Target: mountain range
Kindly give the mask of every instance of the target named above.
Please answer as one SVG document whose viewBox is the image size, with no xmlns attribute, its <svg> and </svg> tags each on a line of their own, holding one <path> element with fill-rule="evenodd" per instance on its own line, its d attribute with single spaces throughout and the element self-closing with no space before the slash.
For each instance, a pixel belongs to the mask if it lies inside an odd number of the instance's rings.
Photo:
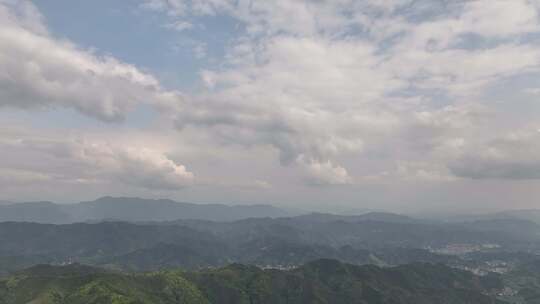
<svg viewBox="0 0 540 304">
<path fill-rule="evenodd" d="M 64 303 L 333 303 L 499 303 L 501 299 L 513 303 L 539 303 L 540 276 L 536 274 L 540 257 L 540 226 L 529 213 L 528 219 L 522 212 L 515 212 L 510 216 L 497 215 L 450 221 L 420 219 L 392 213 L 372 212 L 356 215 L 341 215 L 321 213 L 298 213 L 269 206 L 230 206 L 217 204 L 201 205 L 164 200 L 105 197 L 94 201 L 65 205 L 43 202 L 0 205 L 0 304 L 25 303 L 59 304 Z"/>
<path fill-rule="evenodd" d="M 341 216 L 317 214 L 275 218 L 251 218 L 227 222 L 200 220 L 179 220 L 164 222 L 125 222 L 105 221 L 89 223 L 51 224 L 20 222 L 0 222 L 0 276 L 40 263 L 59 264 L 77 262 L 113 269 L 132 271 L 152 271 L 178 267 L 185 269 L 199 269 L 207 267 L 220 267 L 234 262 L 268 267 L 295 267 L 315 259 L 329 258 L 355 264 L 399 265 L 414 262 L 444 263 L 448 265 L 467 265 L 471 263 L 460 259 L 457 255 L 480 251 L 507 251 L 540 252 L 540 225 L 530 222 L 505 220 L 505 222 L 480 221 L 464 224 L 428 222 L 391 214 L 376 213 L 357 216 Z M 448 255 L 454 250 L 456 255 Z"/>
<path fill-rule="evenodd" d="M 151 199 L 120 197 L 103 197 L 96 200 L 71 204 L 57 204 L 50 202 L 31 202 L 0 205 L 0 222 L 11 221 L 18 221 L 42 223 L 63 224 L 79 222 L 87 222 L 109 220 L 138 222 L 147 221 L 169 221 L 181 219 L 197 219 L 217 221 L 231 221 L 254 217 L 280 217 L 294 215 L 294 212 L 267 205 L 243 205 L 231 206 L 220 204 L 198 204 L 177 202 L 172 200 L 162 199 L 155 200 Z"/>
</svg>

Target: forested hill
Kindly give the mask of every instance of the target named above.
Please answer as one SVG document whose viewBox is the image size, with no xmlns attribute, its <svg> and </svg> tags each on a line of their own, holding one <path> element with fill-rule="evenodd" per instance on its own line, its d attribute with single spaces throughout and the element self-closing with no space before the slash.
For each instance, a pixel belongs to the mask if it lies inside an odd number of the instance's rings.
<svg viewBox="0 0 540 304">
<path fill-rule="evenodd" d="M 477 277 L 469 273 L 441 265 L 423 264 L 414 264 L 385 269 L 374 266 L 356 266 L 332 260 L 324 259 L 311 262 L 293 270 L 263 270 L 257 267 L 233 264 L 223 268 L 192 272 L 170 271 L 132 274 L 110 272 L 82 265 L 57 266 L 39 265 L 13 275 L 0 282 L 0 304 L 34 303 L 39 304 L 79 304 L 135 303 L 244 304 L 315 304 L 320 303 L 345 304 L 362 303 L 399 304 L 448 303 L 465 304 L 502 303 L 488 296 L 503 287 L 497 276 Z"/>
</svg>

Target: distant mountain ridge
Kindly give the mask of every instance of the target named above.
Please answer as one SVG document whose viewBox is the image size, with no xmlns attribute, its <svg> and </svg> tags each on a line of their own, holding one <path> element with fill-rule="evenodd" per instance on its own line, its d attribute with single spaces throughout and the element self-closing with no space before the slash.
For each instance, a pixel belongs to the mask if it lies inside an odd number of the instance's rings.
<svg viewBox="0 0 540 304">
<path fill-rule="evenodd" d="M 213 204 L 200 204 L 181 202 L 168 199 L 146 199 L 134 197 L 113 197 L 107 196 L 91 201 L 86 201 L 73 204 L 58 204 L 46 201 L 0 204 L 0 222 L 29 222 L 49 224 L 67 224 L 81 222 L 119 221 L 134 222 L 170 222 L 186 220 L 196 220 L 220 222 L 227 222 L 257 218 L 288 218 L 295 217 L 295 220 L 315 223 L 334 222 L 338 221 L 347 222 L 375 221 L 399 223 L 417 223 L 421 220 L 403 215 L 385 212 L 368 212 L 357 215 L 345 215 L 325 213 L 296 211 L 284 209 L 269 205 L 237 205 Z"/>
<path fill-rule="evenodd" d="M 374 221 L 396 223 L 416 223 L 423 222 L 423 220 L 413 218 L 403 215 L 385 212 L 368 212 L 363 214 L 357 215 L 341 215 L 325 213 L 318 213 L 313 213 L 296 216 L 295 220 L 299 221 L 325 223 L 340 221 L 353 223 L 355 222 Z"/>
<path fill-rule="evenodd" d="M 507 210 L 491 213 L 483 214 L 461 215 L 456 215 L 448 217 L 443 216 L 442 219 L 452 222 L 468 222 L 488 220 L 523 220 L 533 222 L 540 225 L 540 209 L 517 209 L 515 210 Z"/>
<path fill-rule="evenodd" d="M 148 199 L 124 197 L 103 197 L 96 200 L 71 204 L 57 204 L 50 202 L 34 202 L 0 205 L 0 222 L 10 221 L 61 224 L 80 222 L 91 222 L 107 220 L 138 222 L 151 221 L 172 221 L 182 219 L 196 219 L 214 221 L 231 221 L 255 217 L 282 217 L 294 215 L 288 211 L 268 205 L 242 205 L 230 206 L 222 204 L 198 204 L 178 202 L 165 199 Z"/>
<path fill-rule="evenodd" d="M 32 222 L 41 223 L 54 223 L 52 224 L 70 223 L 71 215 L 60 205 L 45 201 L 33 202 L 17 203 L 5 205 L 0 205 L 0 221 Z"/>
<path fill-rule="evenodd" d="M 527 210 L 509 210 L 497 213 L 496 215 L 502 218 L 508 218 L 526 220 L 534 222 L 538 224 L 540 224 L 540 210 L 536 209 L 531 209 Z"/>
</svg>

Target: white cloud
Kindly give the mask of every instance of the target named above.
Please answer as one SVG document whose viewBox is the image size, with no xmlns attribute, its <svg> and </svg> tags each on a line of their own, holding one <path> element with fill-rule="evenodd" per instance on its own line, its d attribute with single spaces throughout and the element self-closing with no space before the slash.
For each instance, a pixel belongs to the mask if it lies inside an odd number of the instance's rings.
<svg viewBox="0 0 540 304">
<path fill-rule="evenodd" d="M 39 11 L 31 2 L 22 0 L 0 0 L 0 19 L 4 19 L 2 23 L 12 23 L 32 32 L 44 35 L 48 35 L 48 30 L 45 25 L 43 17 Z"/>
<path fill-rule="evenodd" d="M 178 20 L 166 25 L 165 27 L 180 32 L 191 29 L 193 28 L 193 24 L 189 22 L 185 21 Z"/>
<path fill-rule="evenodd" d="M 222 61 L 199 72 L 206 88 L 188 98 L 163 90 L 156 79 L 134 66 L 78 48 L 49 34 L 32 5 L 18 12 L 6 4 L 1 9 L 0 51 L 0 105 L 23 108 L 46 107 L 68 107 L 103 120 L 119 120 L 139 103 L 166 106 L 182 136 L 202 135 L 210 144 L 204 147 L 194 145 L 191 149 L 221 149 L 232 146 L 242 149 L 255 147 L 277 152 L 280 164 L 294 168 L 312 185 L 356 184 L 366 180 L 389 179 L 397 183 L 404 180 L 445 182 L 460 178 L 536 178 L 532 172 L 508 173 L 512 166 L 536 168 L 536 153 L 514 151 L 496 144 L 491 133 L 501 133 L 509 128 L 519 129 L 526 123 L 508 115 L 489 95 L 491 88 L 514 77 L 539 74 L 540 48 L 530 35 L 540 32 L 537 2 L 522 0 L 511 1 L 485 0 L 456 2 L 399 0 L 369 1 L 338 0 L 334 1 L 246 1 L 224 0 L 174 1 L 148 0 L 142 7 L 165 13 L 167 24 L 178 30 L 199 29 L 197 16 L 226 15 L 238 21 L 236 36 L 226 46 Z M 88 179 L 114 180 L 127 184 L 155 188 L 179 188 L 192 182 L 193 174 L 167 156 L 166 151 L 93 140 L 66 144 L 57 143 L 46 149 L 49 156 L 71 148 L 79 152 L 66 158 L 77 166 L 102 168 L 67 175 Z M 193 54 L 203 58 L 212 43 L 194 45 Z M 517 147 L 527 147 L 526 139 L 512 142 Z"/>
<path fill-rule="evenodd" d="M 118 141 L 90 138 L 80 135 L 58 134 L 45 132 L 34 129 L 23 129 L 3 133 L 0 142 L 1 154 L 4 161 L 0 162 L 0 168 L 12 176 L 31 179 L 35 181 L 56 181 L 62 183 L 78 182 L 83 183 L 120 183 L 136 187 L 155 190 L 179 190 L 194 183 L 194 175 L 186 167 L 171 160 L 164 151 L 149 148 L 135 144 L 128 144 Z"/>
<path fill-rule="evenodd" d="M 261 45 L 234 50 L 231 59 L 236 68 L 223 71 L 206 71 L 202 76 L 208 86 L 221 88 L 196 101 L 178 114 L 177 125 L 183 128 L 193 126 L 207 129 L 215 134 L 220 142 L 244 145 L 270 145 L 278 149 L 282 164 L 294 164 L 295 159 L 302 155 L 327 162 L 336 155 L 361 151 L 364 145 L 364 135 L 383 132 L 392 127 L 396 120 L 393 113 L 379 110 L 373 103 L 384 93 L 386 87 L 400 85 L 399 81 L 395 81 L 383 71 L 377 71 L 374 51 L 369 45 L 353 42 L 330 42 L 320 39 L 294 39 L 290 37 L 276 37 L 264 41 Z M 265 51 L 253 53 L 252 49 L 259 48 Z"/>
<path fill-rule="evenodd" d="M 338 185 L 351 184 L 353 181 L 349 175 L 346 169 L 329 161 L 320 162 L 315 160 L 308 160 L 302 155 L 298 160 L 298 162 L 302 168 L 306 171 L 307 175 L 306 178 L 306 182 L 311 185 Z"/>
<path fill-rule="evenodd" d="M 458 157 L 449 163 L 450 170 L 456 175 L 461 177 L 477 179 L 504 179 L 515 180 L 540 179 L 540 133 L 537 128 L 532 127 L 496 136 L 490 140 L 467 147 Z"/>
<path fill-rule="evenodd" d="M 173 104 L 181 99 L 178 93 L 163 91 L 155 78 L 141 71 L 133 65 L 125 64 L 110 56 L 98 56 L 90 51 L 82 50 L 68 41 L 57 39 L 48 34 L 40 20 L 39 13 L 28 1 L 16 1 L 18 6 L 12 5 L 0 4 L 0 106 L 22 108 L 36 108 L 59 107 L 71 108 L 93 117 L 107 121 L 120 120 L 138 104 L 145 103 L 161 106 Z M 25 7 L 25 14 L 16 14 L 19 6 Z M 34 22 L 28 22 L 29 17 Z M 28 18 L 28 11 L 32 12 Z"/>
<path fill-rule="evenodd" d="M 369 176 L 368 172 L 353 172 L 337 161 L 344 155 L 365 157 L 364 153 L 387 155 L 391 164 L 402 164 L 396 175 L 407 175 L 438 180 L 450 180 L 445 165 L 463 145 L 478 141 L 490 123 L 484 118 L 498 111 L 477 102 L 491 85 L 517 75 L 537 72 L 540 65 L 540 47 L 513 38 L 539 31 L 538 13 L 531 1 L 484 1 L 462 2 L 444 6 L 443 2 L 399 1 L 255 1 L 247 2 L 206 0 L 195 3 L 186 0 L 184 14 L 227 14 L 243 23 L 245 28 L 228 52 L 221 68 L 202 71 L 201 76 L 208 89 L 206 93 L 195 98 L 177 114 L 177 124 L 180 129 L 203 128 L 213 134 L 219 144 L 268 145 L 278 150 L 282 165 L 296 165 L 316 180 L 325 180 L 329 184 L 349 183 L 352 176 Z M 448 99 L 439 104 L 432 92 L 438 92 Z M 468 43 L 467 38 L 479 42 L 480 46 Z M 408 15 L 431 13 L 421 18 Z M 407 93 L 415 98 L 395 97 Z"/>
<path fill-rule="evenodd" d="M 465 32 L 472 32 L 483 36 L 504 37 L 538 31 L 539 21 L 539 16 L 535 1 L 525 0 L 515 0 L 511 1 L 505 0 L 483 0 L 479 1 L 470 1 L 465 3 L 465 12 L 458 21 L 458 26 Z"/>
</svg>

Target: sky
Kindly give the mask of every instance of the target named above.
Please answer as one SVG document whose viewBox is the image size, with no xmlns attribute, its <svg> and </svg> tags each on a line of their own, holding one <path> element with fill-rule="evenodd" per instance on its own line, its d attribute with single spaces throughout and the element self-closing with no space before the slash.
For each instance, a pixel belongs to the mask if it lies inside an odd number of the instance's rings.
<svg viewBox="0 0 540 304">
<path fill-rule="evenodd" d="M 312 210 L 350 212 L 367 209 L 407 212 L 479 212 L 509 209 L 540 208 L 540 0 L 274 0 L 216 0 L 42 1 L 0 0 L 0 201 L 48 200 L 65 203 L 89 200 L 105 195 L 165 198 L 198 203 L 267 204 Z"/>
</svg>

